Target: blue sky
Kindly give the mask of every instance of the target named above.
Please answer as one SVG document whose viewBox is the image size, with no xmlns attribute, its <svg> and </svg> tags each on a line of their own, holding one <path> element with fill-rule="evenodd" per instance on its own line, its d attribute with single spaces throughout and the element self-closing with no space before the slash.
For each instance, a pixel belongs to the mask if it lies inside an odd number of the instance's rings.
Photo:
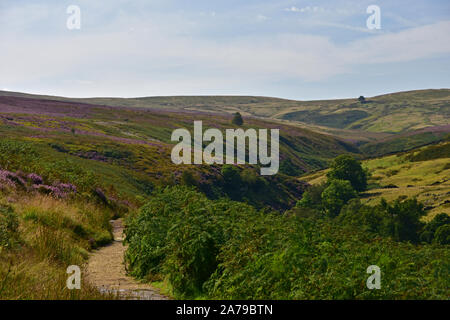
<svg viewBox="0 0 450 320">
<path fill-rule="evenodd" d="M 404 90 L 450 87 L 450 0 L 387 1 L 343 0 L 326 1 L 314 0 L 305 1 L 205 0 L 180 1 L 170 0 L 1 0 L 0 5 L 0 89 L 76 97 L 107 96 L 202 95 L 249 95 L 272 96 L 304 100 L 368 96 Z M 379 6 L 381 11 L 381 30 L 370 30 L 366 27 L 367 7 L 373 4 Z M 66 11 L 69 5 L 77 5 L 81 10 L 81 30 L 70 30 L 65 26 L 69 15 Z"/>
</svg>

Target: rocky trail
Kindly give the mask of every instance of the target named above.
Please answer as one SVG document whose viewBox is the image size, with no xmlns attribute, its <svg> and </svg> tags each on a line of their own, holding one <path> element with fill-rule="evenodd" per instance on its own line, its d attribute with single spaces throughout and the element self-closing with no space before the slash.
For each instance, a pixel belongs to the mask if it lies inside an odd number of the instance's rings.
<svg viewBox="0 0 450 320">
<path fill-rule="evenodd" d="M 86 268 L 87 276 L 87 280 L 102 292 L 117 294 L 120 299 L 149 300 L 167 300 L 167 297 L 159 293 L 158 289 L 146 284 L 141 283 L 126 274 L 125 266 L 123 260 L 126 247 L 123 243 L 123 231 L 124 227 L 122 219 L 110 221 L 113 228 L 114 242 L 93 252 L 89 260 Z"/>
</svg>

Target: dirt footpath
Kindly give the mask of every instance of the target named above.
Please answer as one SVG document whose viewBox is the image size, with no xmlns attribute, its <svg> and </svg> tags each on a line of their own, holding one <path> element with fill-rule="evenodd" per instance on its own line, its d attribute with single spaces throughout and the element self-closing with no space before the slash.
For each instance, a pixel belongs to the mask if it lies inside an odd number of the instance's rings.
<svg viewBox="0 0 450 320">
<path fill-rule="evenodd" d="M 150 300 L 167 300 L 168 298 L 160 294 L 158 289 L 154 288 L 147 284 L 140 283 L 131 277 L 127 276 L 123 259 L 126 248 L 123 244 L 123 221 L 120 219 L 111 221 L 113 228 L 114 242 L 93 252 L 89 260 L 86 268 L 87 276 L 87 280 L 103 292 L 109 292 L 118 294 L 121 299 Z"/>
</svg>

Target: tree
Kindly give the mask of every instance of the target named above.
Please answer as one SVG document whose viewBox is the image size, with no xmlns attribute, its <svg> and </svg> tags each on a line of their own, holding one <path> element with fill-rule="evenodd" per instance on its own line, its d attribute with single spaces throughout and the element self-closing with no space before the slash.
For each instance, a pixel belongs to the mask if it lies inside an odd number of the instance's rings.
<svg viewBox="0 0 450 320">
<path fill-rule="evenodd" d="M 361 96 L 357 99 L 359 100 L 361 104 L 363 104 L 367 101 L 366 100 L 364 96 Z"/>
<path fill-rule="evenodd" d="M 240 113 L 239 112 L 235 112 L 237 113 L 234 113 L 234 116 L 232 120 L 232 123 L 236 125 L 241 126 L 243 123 L 243 119 Z"/>
<path fill-rule="evenodd" d="M 296 206 L 298 207 L 305 208 L 309 208 L 321 210 L 322 208 L 322 200 L 321 196 L 323 192 L 327 186 L 325 183 L 321 183 L 323 184 L 309 186 L 307 190 L 303 193 L 302 198 L 298 201 L 297 202 Z"/>
<path fill-rule="evenodd" d="M 365 170 L 361 166 L 360 162 L 355 159 L 350 155 L 341 155 L 334 159 L 331 165 L 331 170 L 327 174 L 328 179 L 332 180 L 334 179 L 341 180 L 345 180 L 349 181 L 354 189 L 359 192 L 366 190 L 367 186 L 367 174 Z"/>
<path fill-rule="evenodd" d="M 426 224 L 420 236 L 420 240 L 426 242 L 431 243 L 435 237 L 437 230 L 442 226 L 446 225 L 450 225 L 450 218 L 447 214 L 443 213 L 439 214 L 437 214 L 431 221 Z"/>
<path fill-rule="evenodd" d="M 410 241 L 414 243 L 418 242 L 419 238 L 419 233 L 422 229 L 424 225 L 421 221 L 422 216 L 426 215 L 423 205 L 415 199 L 408 199 L 404 201 L 397 199 L 392 206 L 388 205 L 387 210 L 389 217 L 387 220 L 387 228 L 391 236 L 397 241 Z"/>
<path fill-rule="evenodd" d="M 335 216 L 339 214 L 343 206 L 351 199 L 357 197 L 357 193 L 353 188 L 350 182 L 346 180 L 331 180 L 329 185 L 323 192 L 321 196 L 323 205 L 326 210 L 330 215 Z"/>
</svg>

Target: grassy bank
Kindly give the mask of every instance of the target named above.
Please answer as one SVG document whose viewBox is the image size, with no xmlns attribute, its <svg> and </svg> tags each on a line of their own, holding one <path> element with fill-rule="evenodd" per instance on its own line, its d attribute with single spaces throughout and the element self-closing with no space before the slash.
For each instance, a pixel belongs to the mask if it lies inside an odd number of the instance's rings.
<svg viewBox="0 0 450 320">
<path fill-rule="evenodd" d="M 57 199 L 51 195 L 45 195 L 37 192 L 3 191 L 0 194 L 0 299 L 103 299 L 112 297 L 103 295 L 97 290 L 84 281 L 84 274 L 82 270 L 82 283 L 81 290 L 69 290 L 66 286 L 66 281 L 69 275 L 65 272 L 69 265 L 79 265 L 82 269 L 91 249 L 107 243 L 112 240 L 108 221 L 113 216 L 113 212 L 99 204 L 74 197 L 69 199 Z"/>
</svg>

